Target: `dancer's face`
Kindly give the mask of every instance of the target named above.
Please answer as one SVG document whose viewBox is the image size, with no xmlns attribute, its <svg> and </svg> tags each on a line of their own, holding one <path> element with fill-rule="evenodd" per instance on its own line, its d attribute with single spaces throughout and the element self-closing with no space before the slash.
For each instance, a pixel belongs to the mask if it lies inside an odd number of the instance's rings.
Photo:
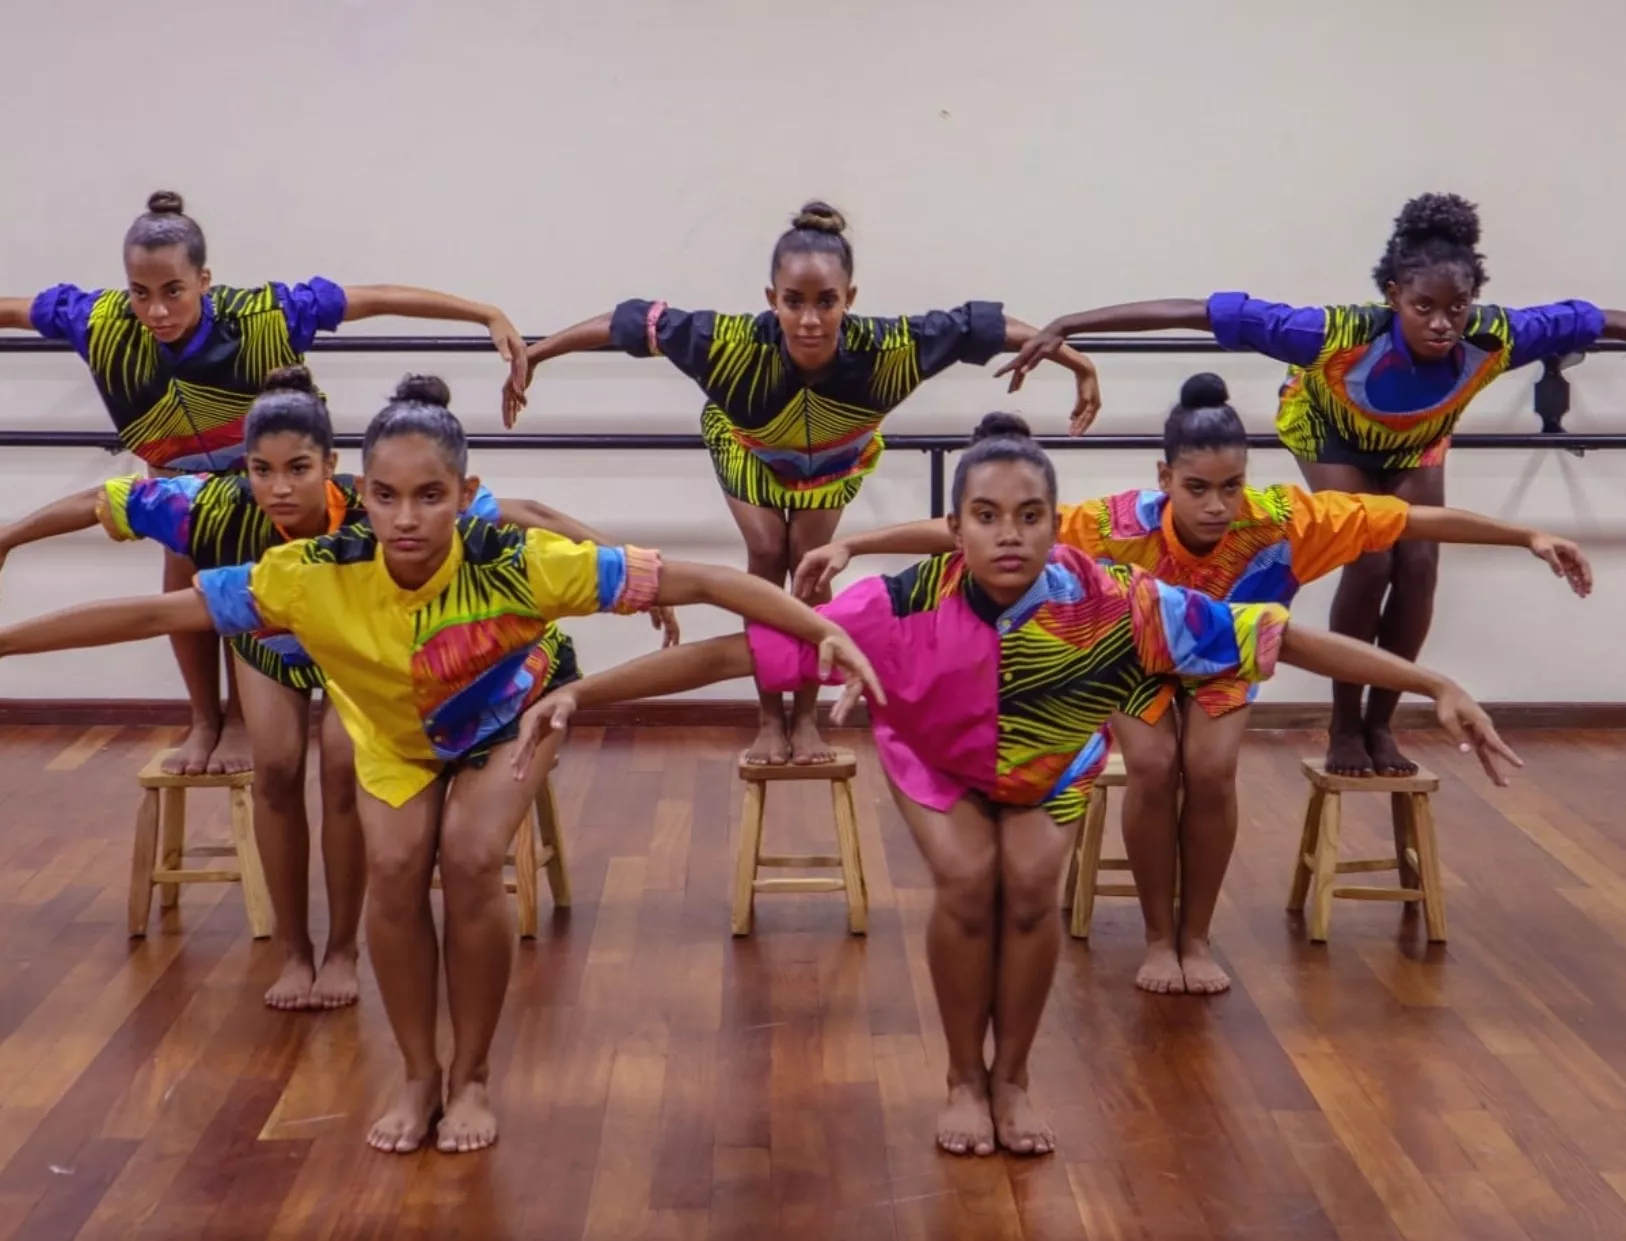
<svg viewBox="0 0 1626 1241">
<path fill-rule="evenodd" d="M 1200 554 L 1210 551 L 1220 542 L 1236 519 L 1245 496 L 1247 455 L 1245 447 L 1189 450 L 1179 453 L 1173 464 L 1158 463 L 1159 486 L 1169 497 L 1176 534 L 1188 550 Z"/>
<path fill-rule="evenodd" d="M 774 284 L 766 290 L 768 302 L 779 322 L 793 363 L 803 372 L 817 372 L 828 366 L 835 357 L 840 338 L 842 320 L 856 296 L 856 287 L 852 285 L 838 257 L 828 253 L 793 253 L 785 255 L 774 275 Z"/>
<path fill-rule="evenodd" d="M 246 457 L 249 482 L 256 503 L 282 531 L 295 538 L 317 537 L 328 532 L 327 483 L 336 468 L 337 453 L 324 453 L 311 437 L 298 431 L 281 431 L 264 435 L 247 446 Z"/>
<path fill-rule="evenodd" d="M 1439 360 L 1445 358 L 1459 341 L 1465 329 L 1474 298 L 1471 274 L 1459 263 L 1443 263 L 1409 274 L 1404 284 L 1390 283 L 1386 290 L 1387 303 L 1398 317 L 1403 338 L 1409 351 L 1417 360 Z"/>
<path fill-rule="evenodd" d="M 1043 471 L 1026 461 L 990 461 L 973 467 L 967 474 L 960 510 L 949 517 L 949 525 L 973 578 L 994 601 L 1008 605 L 1020 599 L 1041 573 L 1057 538 L 1058 516 Z"/>
<path fill-rule="evenodd" d="M 409 433 L 383 439 L 376 443 L 364 466 L 363 501 L 369 521 L 380 541 L 386 566 L 397 583 L 410 590 L 425 583 L 442 566 L 456 537 L 458 514 L 472 503 L 480 482 L 475 476 L 460 477 L 438 443 L 423 435 Z"/>
<path fill-rule="evenodd" d="M 125 264 L 132 309 L 137 318 L 161 343 L 174 344 L 186 337 L 201 322 L 203 297 L 210 286 L 209 269 L 195 267 L 189 259 L 184 245 L 176 244 L 149 249 L 139 246 L 129 246 L 125 253 Z"/>
</svg>

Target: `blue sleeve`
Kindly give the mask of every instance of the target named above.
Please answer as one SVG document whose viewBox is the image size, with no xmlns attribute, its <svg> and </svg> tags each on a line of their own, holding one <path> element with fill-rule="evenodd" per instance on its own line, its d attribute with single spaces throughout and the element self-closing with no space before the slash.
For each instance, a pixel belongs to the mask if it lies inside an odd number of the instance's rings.
<svg viewBox="0 0 1626 1241">
<path fill-rule="evenodd" d="M 167 477 L 138 478 L 130 486 L 124 513 L 130 532 L 139 537 L 153 540 L 181 555 L 189 555 L 195 501 L 209 476 L 190 474 Z"/>
<path fill-rule="evenodd" d="M 500 508 L 496 496 L 482 483 L 478 488 L 475 497 L 462 516 L 474 516 L 492 525 L 500 524 L 501 520 Z"/>
<path fill-rule="evenodd" d="M 253 633 L 268 627 L 263 620 L 251 588 L 251 579 L 255 566 L 251 563 L 202 571 L 195 576 L 194 583 L 204 599 L 217 632 L 227 637 Z"/>
<path fill-rule="evenodd" d="M 985 365 L 1005 349 L 1007 329 L 1003 303 L 988 301 L 971 301 L 946 311 L 933 311 L 907 319 L 912 337 L 916 343 L 918 364 L 923 379 L 937 374 L 960 362 L 978 366 Z"/>
<path fill-rule="evenodd" d="M 686 375 L 702 381 L 707 372 L 717 317 L 714 311 L 687 311 L 671 308 L 664 302 L 634 299 L 622 302 L 611 312 L 610 347 L 631 356 L 641 358 L 664 356 Z"/>
<path fill-rule="evenodd" d="M 1254 299 L 1242 292 L 1218 292 L 1209 297 L 1207 309 L 1211 330 L 1222 348 L 1235 351 L 1243 350 L 1257 352 L 1290 365 L 1310 366 L 1318 359 L 1325 341 L 1326 311 L 1324 307 L 1298 307 Z"/>
<path fill-rule="evenodd" d="M 272 282 L 272 287 L 287 321 L 290 341 L 295 353 L 304 353 L 309 349 L 317 333 L 336 331 L 343 322 L 348 306 L 347 294 L 340 285 L 320 277 L 313 277 L 309 282 L 291 285 Z"/>
<path fill-rule="evenodd" d="M 1578 352 L 1593 344 L 1604 331 L 1604 315 L 1598 307 L 1586 301 L 1572 300 L 1506 311 L 1512 336 L 1510 369 L 1515 369 L 1544 358 Z"/>
<path fill-rule="evenodd" d="M 88 327 L 92 309 L 101 291 L 87 292 L 71 284 L 59 284 L 38 294 L 30 306 L 30 321 L 34 330 L 46 339 L 67 341 L 79 356 L 88 360 Z"/>
</svg>

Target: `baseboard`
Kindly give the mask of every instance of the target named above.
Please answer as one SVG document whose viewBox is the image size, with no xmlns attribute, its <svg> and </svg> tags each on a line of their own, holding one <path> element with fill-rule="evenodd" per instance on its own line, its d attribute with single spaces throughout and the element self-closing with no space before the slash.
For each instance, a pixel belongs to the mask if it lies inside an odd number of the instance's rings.
<svg viewBox="0 0 1626 1241">
<path fill-rule="evenodd" d="M 0 699 L 0 725 L 129 726 L 185 725 L 190 713 L 184 700 L 142 699 Z M 756 724 L 756 703 L 745 699 L 666 699 L 638 701 L 582 711 L 575 721 L 583 726 L 751 728 Z M 1505 702 L 1484 705 L 1500 729 L 1626 729 L 1626 703 L 1566 703 Z M 1326 729 L 1330 710 L 1325 703 L 1264 703 L 1254 706 L 1249 728 L 1259 731 Z M 1437 726 L 1431 706 L 1406 703 L 1397 712 L 1396 725 L 1403 729 L 1428 729 Z M 852 727 L 868 724 L 862 705 L 848 722 Z"/>
</svg>

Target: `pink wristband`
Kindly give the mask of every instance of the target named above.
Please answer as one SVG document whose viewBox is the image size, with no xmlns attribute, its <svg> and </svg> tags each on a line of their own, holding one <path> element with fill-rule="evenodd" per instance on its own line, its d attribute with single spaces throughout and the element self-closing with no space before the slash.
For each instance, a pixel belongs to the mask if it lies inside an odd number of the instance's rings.
<svg viewBox="0 0 1626 1241">
<path fill-rule="evenodd" d="M 660 318 L 667 308 L 667 304 L 663 301 L 656 301 L 651 304 L 646 317 L 646 338 L 649 352 L 651 356 L 661 356 L 658 337 L 658 326 Z"/>
</svg>

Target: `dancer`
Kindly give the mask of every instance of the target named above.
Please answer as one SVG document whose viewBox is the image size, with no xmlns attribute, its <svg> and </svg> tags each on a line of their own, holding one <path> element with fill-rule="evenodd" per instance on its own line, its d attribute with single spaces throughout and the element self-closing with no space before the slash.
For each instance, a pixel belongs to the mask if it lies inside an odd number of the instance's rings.
<svg viewBox="0 0 1626 1241">
<path fill-rule="evenodd" d="M 1305 491 L 1284 484 L 1257 490 L 1247 485 L 1247 433 L 1219 376 L 1201 373 L 1188 379 L 1166 421 L 1157 490 L 1132 490 L 1060 509 L 1059 540 L 1091 557 L 1141 568 L 1162 580 L 1228 603 L 1291 603 L 1301 586 L 1365 555 L 1416 540 L 1525 547 L 1584 598 L 1591 590 L 1591 568 L 1574 542 L 1465 511 L 1409 505 L 1396 497 Z M 1256 684 L 1224 676 L 1212 679 L 1149 679 L 1112 718 L 1110 728 L 1125 760 L 1124 839 L 1145 921 L 1148 952 L 1135 981 L 1145 991 L 1211 994 L 1228 989 L 1231 980 L 1212 955 L 1209 931 L 1238 830 L 1236 771 Z M 827 588 L 855 554 L 928 555 L 952 550 L 955 538 L 948 521 L 931 520 L 845 537 L 809 555 L 795 570 L 795 591 L 806 599 Z M 1181 889 L 1176 919 L 1176 857 Z"/>
<path fill-rule="evenodd" d="M 368 522 L 267 550 L 256 563 L 206 570 L 189 591 L 85 605 L 0 630 L 0 656 L 136 640 L 168 632 L 214 629 L 224 634 L 290 634 L 324 672 L 328 693 L 354 745 L 369 886 L 366 911 L 368 947 L 390 1023 L 405 1061 L 405 1079 L 367 1138 L 378 1150 L 409 1152 L 422 1144 L 439 1115 L 438 1149 L 469 1152 L 492 1144 L 498 1127 L 488 1096 L 488 1055 L 510 977 L 514 935 L 503 882 L 503 859 L 563 737 L 551 737 L 531 777 L 516 784 L 505 763 L 487 764 L 511 747 L 522 708 L 576 673 L 552 618 L 707 602 L 821 645 L 827 659 L 872 684 L 874 673 L 838 627 L 777 588 L 734 570 L 662 559 L 656 551 L 572 542 L 550 532 L 494 526 L 458 512 L 472 503 L 478 482 L 467 474 L 467 441 L 438 378 L 410 376 L 364 434 L 363 496 Z M 447 990 L 454 1046 L 443 1099 L 436 1033 L 438 957 L 429 882 L 438 863 L 444 892 Z"/>
<path fill-rule="evenodd" d="M 1223 348 L 1256 350 L 1291 366 L 1282 389 L 1277 429 L 1312 489 L 1390 495 L 1415 504 L 1441 505 L 1444 498 L 1444 460 L 1453 430 L 1472 399 L 1504 371 L 1585 348 L 1599 338 L 1626 339 L 1626 313 L 1574 300 L 1516 310 L 1474 303 L 1488 278 L 1479 243 L 1478 208 L 1455 195 L 1425 194 L 1405 204 L 1373 274 L 1384 305 L 1296 307 L 1260 301 L 1244 293 L 1216 293 L 1205 301 L 1167 300 L 1115 306 L 1062 317 L 1041 331 L 1000 374 L 1013 372 L 1013 391 L 1027 372 L 1076 333 L 1190 328 L 1211 330 Z M 1365 556 L 1344 570 L 1331 610 L 1331 629 L 1412 658 L 1420 651 L 1431 622 L 1439 551 L 1431 541 L 1420 541 Z M 1399 696 L 1374 686 L 1362 712 L 1362 686 L 1342 681 L 1334 686 L 1327 769 L 1345 775 L 1407 775 L 1417 770 L 1393 737 L 1392 718 Z"/>
<path fill-rule="evenodd" d="M 517 378 L 525 373 L 524 340 L 501 310 L 429 290 L 390 285 L 342 287 L 319 277 L 293 286 L 274 282 L 247 289 L 213 286 L 204 234 L 175 192 L 158 191 L 125 233 L 124 258 L 127 288 L 90 291 L 62 283 L 29 298 L 0 298 L 0 328 L 30 329 L 49 339 L 67 341 L 86 364 L 124 448 L 144 460 L 151 473 L 228 471 L 242 468 L 244 418 L 265 377 L 276 368 L 297 364 L 319 330 L 333 332 L 344 322 L 384 315 L 481 323 Z M 220 640 L 213 634 L 181 633 L 171 639 L 192 712 L 190 731 L 164 765 L 166 771 L 190 773 L 248 770 L 250 758 L 239 705 L 228 683 L 228 707 L 220 709 Z M 183 556 L 165 551 L 164 590 L 187 590 L 195 569 Z"/>
<path fill-rule="evenodd" d="M 1017 417 L 990 413 L 958 463 L 951 490 L 955 552 L 924 561 L 896 576 L 867 578 L 818 609 L 845 629 L 871 659 L 889 700 L 872 704 L 877 749 L 901 813 L 931 869 L 937 893 L 927 929 L 928 957 L 948 1048 L 948 1100 L 938 1120 L 937 1143 L 950 1152 L 1041 1154 L 1054 1149 L 1054 1135 L 1029 1098 L 1028 1058 L 1054 975 L 1061 934 L 1057 892 L 1070 841 L 1108 751 L 1107 719 L 1153 674 L 1266 679 L 1279 659 L 1324 675 L 1350 676 L 1433 697 L 1442 723 L 1502 784 L 1498 758 L 1517 763 L 1478 706 L 1451 681 L 1372 647 L 1289 623 L 1286 609 L 1275 603 L 1228 605 L 1058 544 L 1055 470 Z M 754 623 L 744 636 L 732 635 L 647 656 L 556 690 L 525 717 L 516 774 L 524 774 L 527 748 L 581 706 L 665 694 L 750 674 L 781 690 L 822 680 L 806 642 Z M 991 1019 L 995 1046 L 991 1066 L 982 1052 Z M 851 686 L 841 701 L 843 712 L 857 700 Z"/>
<path fill-rule="evenodd" d="M 333 473 L 337 462 L 329 409 L 304 366 L 273 371 L 248 414 L 244 431 L 247 473 L 119 478 L 64 498 L 0 530 L 0 565 L 15 547 L 101 524 L 115 540 L 153 539 L 203 569 L 255 562 L 274 545 L 330 534 L 367 518 L 354 478 Z M 286 963 L 264 1000 L 277 1009 L 331 1009 L 357 1000 L 357 938 L 365 881 L 362 835 L 356 809 L 354 751 L 335 712 L 325 711 L 321 728 L 322 851 L 329 913 L 328 940 L 318 969 L 309 928 L 309 837 L 305 792 L 311 692 L 324 684 L 321 671 L 292 638 L 241 634 L 229 639 L 254 763 L 255 829 Z M 492 523 L 550 530 L 574 541 L 605 543 L 604 536 L 535 501 L 495 498 L 480 485 L 467 512 Z M 550 637 L 559 666 L 575 663 L 571 639 L 563 633 Z M 665 608 L 651 612 L 673 642 L 679 634 L 674 614 Z"/>
<path fill-rule="evenodd" d="M 769 312 L 754 315 L 678 310 L 660 301 L 633 300 L 530 346 L 531 366 L 573 352 L 609 347 L 637 357 L 665 356 L 707 393 L 700 426 L 728 507 L 746 543 L 749 572 L 781 586 L 803 554 L 830 541 L 842 514 L 883 454 L 881 423 L 922 383 L 958 362 L 980 365 L 1027 342 L 1035 329 L 1008 316 L 998 302 L 972 301 L 950 310 L 891 319 L 850 314 L 856 295 L 853 253 L 842 214 L 822 202 L 809 202 L 776 243 L 770 260 Z M 832 756 L 817 727 L 817 685 L 795 695 L 787 734 L 782 695 L 760 690 L 760 729 L 745 758 L 756 763 L 816 763 Z M 1081 435 L 1099 409 L 1094 368 L 1088 359 L 1064 348 L 1053 356 L 1078 379 L 1071 432 Z M 504 408 L 518 408 L 523 394 L 509 392 Z"/>
</svg>

